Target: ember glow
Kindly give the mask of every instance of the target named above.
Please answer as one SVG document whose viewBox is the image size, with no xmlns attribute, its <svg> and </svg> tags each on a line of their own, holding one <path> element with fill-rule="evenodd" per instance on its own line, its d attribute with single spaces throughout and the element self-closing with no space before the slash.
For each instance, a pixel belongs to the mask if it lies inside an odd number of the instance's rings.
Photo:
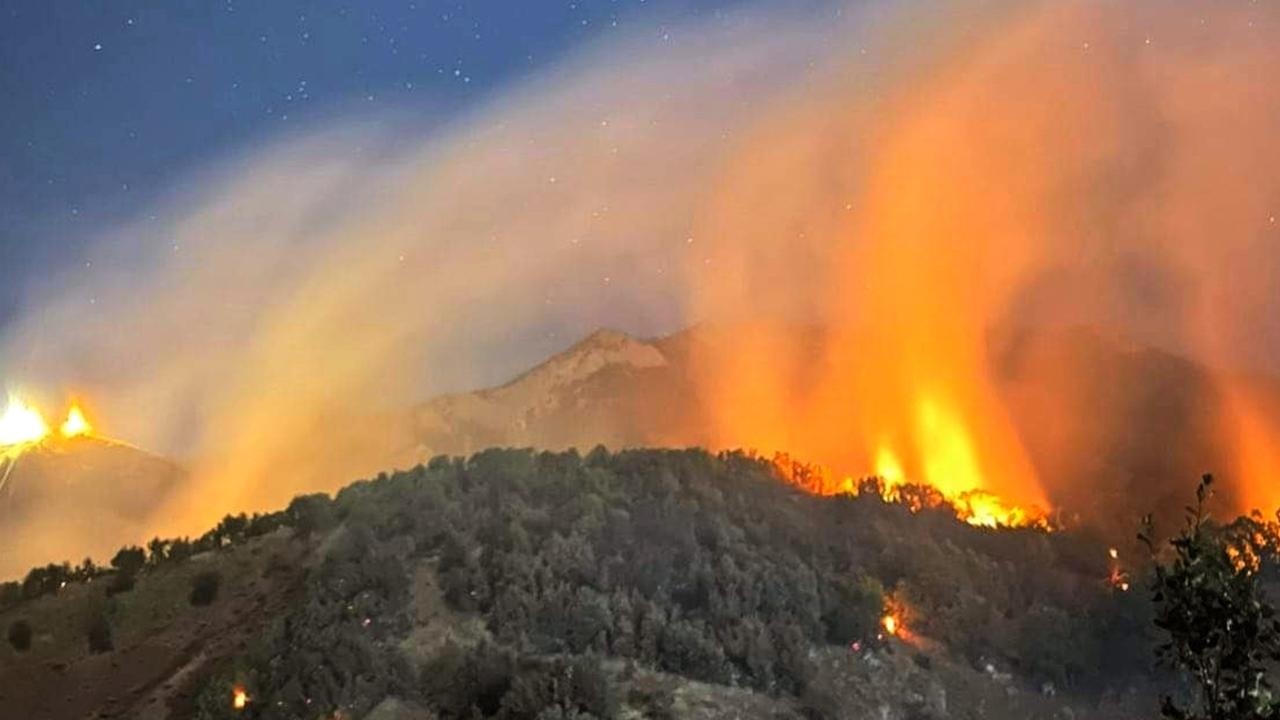
<svg viewBox="0 0 1280 720">
<path fill-rule="evenodd" d="M 1118 549 L 1109 547 L 1108 552 L 1109 569 L 1107 581 L 1110 586 L 1115 589 L 1122 592 L 1128 592 L 1131 586 L 1129 574 L 1123 567 L 1120 562 Z"/>
<path fill-rule="evenodd" d="M 885 632 L 890 636 L 897 636 L 899 629 L 899 622 L 897 617 L 892 614 L 885 614 L 881 620 L 881 624 Z"/>
<path fill-rule="evenodd" d="M 233 689 L 232 696 L 232 708 L 238 711 L 244 710 L 247 706 L 250 700 L 247 691 L 242 686 L 237 686 Z"/>
<path fill-rule="evenodd" d="M 884 609 L 880 621 L 881 639 L 892 637 L 907 642 L 914 642 L 916 638 L 910 633 L 906 625 L 907 614 L 904 604 L 894 596 L 886 598 Z"/>
</svg>

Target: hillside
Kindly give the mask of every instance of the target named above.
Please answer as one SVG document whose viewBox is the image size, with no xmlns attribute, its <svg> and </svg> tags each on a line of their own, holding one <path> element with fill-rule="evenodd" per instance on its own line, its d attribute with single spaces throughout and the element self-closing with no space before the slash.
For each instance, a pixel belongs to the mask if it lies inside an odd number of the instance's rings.
<svg viewBox="0 0 1280 720">
<path fill-rule="evenodd" d="M 1169 526 L 1180 522 L 1186 482 L 1210 470 L 1224 480 L 1218 500 L 1223 511 L 1236 510 L 1233 473 L 1237 451 L 1219 380 L 1206 366 L 1171 352 L 1084 327 L 1006 328 L 992 334 L 992 376 L 1039 480 L 1059 517 L 1070 524 L 1090 524 L 1105 531 L 1116 542 L 1127 541 L 1144 515 L 1152 512 Z M 699 378 L 707 376 L 706 359 L 722 356 L 759 328 L 697 326 L 662 338 L 643 340 L 612 331 L 598 331 L 502 386 L 437 397 L 413 410 L 413 433 L 422 456 L 468 454 L 490 447 L 532 447 L 555 450 L 604 444 L 611 447 L 715 447 L 709 415 Z M 811 325 L 767 330 L 800 359 L 792 368 L 799 376 L 776 378 L 778 385 L 796 387 L 795 403 L 805 402 L 806 380 L 823 361 L 824 330 Z M 1253 381 L 1257 397 L 1273 399 L 1272 408 L 1280 418 L 1280 384 L 1271 378 Z"/>
<path fill-rule="evenodd" d="M 1147 600 L 1109 586 L 1106 546 L 1082 533 L 978 529 L 958 521 L 945 507 L 916 513 L 872 496 L 819 498 L 780 484 L 771 465 L 739 454 L 638 450 L 611 454 L 600 448 L 588 455 L 492 449 L 466 459 L 439 457 L 426 466 L 351 485 L 332 498 L 308 495 L 275 515 L 229 520 L 193 545 L 161 545 L 150 553 L 132 589 L 108 593 L 120 569 L 14 604 L 0 613 L 3 628 L 25 619 L 33 628 L 30 650 L 0 649 L 0 682 L 6 707 L 28 708 L 36 717 L 79 718 L 91 706 L 103 717 L 210 718 L 645 717 L 1020 718 L 1135 718 L 1152 709 Z M 198 574 L 216 569 L 222 585 L 210 605 L 191 605 L 183 596 Z M 89 629 L 106 624 L 113 649 L 89 652 Z M 232 708 L 235 687 L 248 694 L 244 710 Z M 889 635 L 881 619 L 888 611 L 900 625 Z"/>
<path fill-rule="evenodd" d="M 25 450 L 13 460 L 0 460 L 0 475 L 6 478 L 0 493 L 0 536 L 11 540 L 0 553 L 0 578 L 20 577 L 33 565 L 67 560 L 78 561 L 89 554 L 98 558 L 143 535 L 151 512 L 161 504 L 167 493 L 184 480 L 185 472 L 174 463 L 125 444 L 95 437 L 77 437 L 69 439 L 53 438 Z"/>
</svg>

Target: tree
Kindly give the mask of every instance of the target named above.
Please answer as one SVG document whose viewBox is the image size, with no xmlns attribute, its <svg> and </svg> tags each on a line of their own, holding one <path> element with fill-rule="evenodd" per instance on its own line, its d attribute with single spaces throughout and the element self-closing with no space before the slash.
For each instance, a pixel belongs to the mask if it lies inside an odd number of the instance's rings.
<svg viewBox="0 0 1280 720">
<path fill-rule="evenodd" d="M 52 564 L 32 569 L 23 581 L 22 592 L 24 598 L 31 599 L 55 593 L 71 579 L 71 569 L 69 563 L 63 563 L 62 565 Z"/>
<path fill-rule="evenodd" d="M 332 504 L 328 496 L 322 493 L 298 496 L 292 500 L 285 512 L 288 523 L 294 528 L 297 535 L 302 538 L 309 538 L 312 533 L 319 532 L 329 529 L 334 523 Z"/>
<path fill-rule="evenodd" d="M 135 574 L 145 566 L 146 562 L 146 553 L 141 547 L 133 546 L 129 546 L 120 549 L 111 561 L 111 565 L 122 573 L 131 575 Z"/>
<path fill-rule="evenodd" d="M 1267 674 L 1266 663 L 1280 660 L 1280 623 L 1261 593 L 1257 573 L 1259 567 L 1252 537 L 1231 537 L 1210 521 L 1204 505 L 1212 490 L 1213 476 L 1205 475 L 1197 489 L 1195 506 L 1187 508 L 1187 525 L 1180 534 L 1167 542 L 1172 558 L 1161 564 L 1149 516 L 1139 537 L 1156 559 L 1152 598 L 1156 605 L 1155 624 L 1167 637 L 1156 649 L 1159 660 L 1190 675 L 1194 683 L 1193 701 L 1185 706 L 1167 696 L 1162 700 L 1162 715 L 1171 720 L 1260 720 L 1280 716 L 1280 707 Z"/>
<path fill-rule="evenodd" d="M 156 537 L 149 542 L 147 547 L 148 555 L 147 561 L 150 566 L 157 567 L 165 562 L 169 557 L 169 548 L 173 541 L 163 539 Z"/>
</svg>

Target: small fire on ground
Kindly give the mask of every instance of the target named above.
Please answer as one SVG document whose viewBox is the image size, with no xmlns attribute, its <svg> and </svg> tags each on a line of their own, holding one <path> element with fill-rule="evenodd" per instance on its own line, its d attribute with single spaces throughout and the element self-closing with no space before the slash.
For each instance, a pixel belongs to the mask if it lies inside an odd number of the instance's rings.
<svg viewBox="0 0 1280 720">
<path fill-rule="evenodd" d="M 909 643 L 914 644 L 916 639 L 907 626 L 907 612 L 906 605 L 895 596 L 888 596 L 885 601 L 880 622 L 879 640 L 884 641 L 892 638 Z"/>
</svg>

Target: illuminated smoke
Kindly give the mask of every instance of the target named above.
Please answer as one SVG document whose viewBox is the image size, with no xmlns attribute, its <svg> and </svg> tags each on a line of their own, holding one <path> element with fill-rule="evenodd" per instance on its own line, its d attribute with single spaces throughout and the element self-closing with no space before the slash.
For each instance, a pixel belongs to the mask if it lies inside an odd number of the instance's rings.
<svg viewBox="0 0 1280 720">
<path fill-rule="evenodd" d="M 1024 503 L 1089 507 L 1089 496 L 1155 483 L 1180 497 L 1192 477 L 1166 477 L 1173 467 L 1221 471 L 1233 504 L 1280 505 L 1276 433 L 1280 393 L 1254 378 L 1280 354 L 1270 289 L 1280 270 L 1280 196 L 1275 34 L 1280 11 L 1264 4 L 1193 6 L 1138 0 L 1126 3 L 879 3 L 736 14 L 585 51 L 445 127 L 421 133 L 408 120 L 314 128 L 229 161 L 147 219 L 104 233 L 87 269 L 79 263 L 31 303 L 0 346 L 5 377 L 53 392 L 69 387 L 93 400 L 99 424 L 140 446 L 183 458 L 194 478 L 145 532 L 194 532 L 226 512 L 278 506 L 297 492 L 334 488 L 359 475 L 423 459 L 403 414 L 408 400 L 499 381 L 600 324 L 648 334 L 704 323 L 695 365 L 712 425 L 690 441 L 788 451 L 856 475 L 881 468 L 957 490 L 981 488 Z M 1183 353 L 1217 369 L 1199 385 L 1138 393 L 1125 369 L 1080 338 L 1119 337 Z M 1166 454 L 1178 462 L 1145 466 L 1140 478 L 1114 458 Z M 1170 378 L 1200 378 L 1182 366 L 1160 365 Z"/>
</svg>

